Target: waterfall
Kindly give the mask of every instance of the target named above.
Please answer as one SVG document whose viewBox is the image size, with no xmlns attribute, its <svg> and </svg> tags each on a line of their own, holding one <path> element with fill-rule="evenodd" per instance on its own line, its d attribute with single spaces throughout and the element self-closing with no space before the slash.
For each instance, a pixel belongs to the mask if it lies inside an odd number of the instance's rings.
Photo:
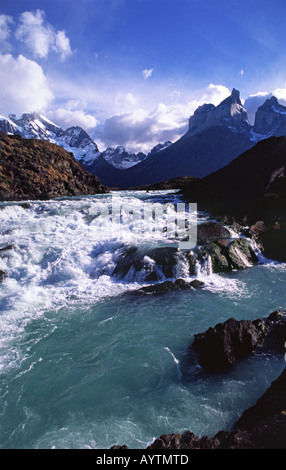
<svg viewBox="0 0 286 470">
<path fill-rule="evenodd" d="M 277 262 L 268 258 L 265 257 L 262 252 L 255 240 L 249 238 L 248 240 L 252 248 L 252 249 L 256 256 L 260 264 L 279 264 L 279 262 Z"/>
<path fill-rule="evenodd" d="M 206 255 L 202 261 L 198 260 L 196 260 L 195 267 L 195 276 L 199 278 L 202 277 L 211 276 L 213 273 L 212 260 L 210 255 Z"/>
</svg>

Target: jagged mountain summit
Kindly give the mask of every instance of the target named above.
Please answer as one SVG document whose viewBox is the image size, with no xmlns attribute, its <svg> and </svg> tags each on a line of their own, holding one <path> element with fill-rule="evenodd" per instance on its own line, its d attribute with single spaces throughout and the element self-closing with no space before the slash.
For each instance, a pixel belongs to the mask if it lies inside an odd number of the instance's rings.
<svg viewBox="0 0 286 470">
<path fill-rule="evenodd" d="M 233 89 L 232 94 L 217 106 L 210 104 L 205 104 L 199 107 L 189 121 L 189 128 L 186 134 L 172 144 L 154 154 L 150 154 L 148 158 L 123 172 L 112 171 L 99 161 L 95 161 L 91 170 L 108 186 L 118 186 L 122 188 L 144 185 L 148 185 L 184 176 L 202 177 L 226 165 L 243 152 L 253 146 L 256 142 L 251 125 L 248 120 L 247 113 L 240 100 L 239 91 Z"/>
<path fill-rule="evenodd" d="M 124 170 L 133 166 L 139 163 L 147 158 L 147 155 L 141 152 L 136 154 L 128 151 L 122 146 L 117 146 L 116 148 L 108 147 L 102 154 L 102 158 L 106 161 L 111 165 L 121 170 Z"/>
<path fill-rule="evenodd" d="M 212 104 L 205 104 L 199 107 L 189 119 L 189 128 L 188 135 L 194 135 L 204 130 L 212 127 L 216 125 L 227 127 L 234 131 L 248 133 L 251 127 L 250 123 L 249 123 L 246 109 L 242 106 L 239 90 L 233 89 L 232 94 L 224 100 L 216 107 Z"/>
<path fill-rule="evenodd" d="M 92 171 L 99 176 L 104 183 L 110 186 L 117 186 L 124 188 L 135 186 L 155 184 L 159 182 L 185 176 L 198 177 L 202 178 L 227 165 L 238 156 L 251 148 L 258 142 L 272 136 L 286 135 L 286 108 L 280 104 L 274 96 L 268 100 L 257 110 L 254 125 L 249 122 L 247 112 L 240 99 L 239 90 L 233 89 L 231 95 L 216 106 L 210 103 L 199 106 L 189 120 L 189 129 L 180 139 L 154 155 L 123 172 L 118 173 L 115 169 L 111 171 L 102 166 L 98 168 L 99 162 L 95 162 Z"/>
<path fill-rule="evenodd" d="M 10 114 L 8 120 L 5 116 L 0 117 L 0 130 L 6 134 L 19 135 L 24 138 L 38 139 L 57 144 L 69 152 L 73 153 L 74 157 L 84 165 L 89 163 L 98 157 L 100 153 L 96 144 L 86 132 L 85 130 L 78 126 L 71 127 L 65 130 L 62 129 L 42 115 L 37 113 L 25 113 L 18 119 L 14 114 Z"/>
<path fill-rule="evenodd" d="M 259 107 L 256 113 L 254 126 L 253 127 L 253 131 L 256 135 L 266 137 L 274 136 L 278 137 L 286 134 L 286 107 L 280 104 L 275 96 L 270 97 L 272 98 L 266 100 L 263 105 Z"/>
</svg>

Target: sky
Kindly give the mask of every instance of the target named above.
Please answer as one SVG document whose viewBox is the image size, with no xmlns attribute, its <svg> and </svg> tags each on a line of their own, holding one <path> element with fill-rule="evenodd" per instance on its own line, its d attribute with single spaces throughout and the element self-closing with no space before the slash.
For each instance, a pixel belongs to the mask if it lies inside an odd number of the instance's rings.
<svg viewBox="0 0 286 470">
<path fill-rule="evenodd" d="M 147 153 L 154 146 L 169 140 L 174 142 L 187 131 L 189 118 L 198 106 L 204 103 L 218 104 L 231 93 L 232 88 L 239 89 L 242 102 L 247 109 L 250 122 L 253 122 L 255 110 L 269 97 L 274 94 L 281 104 L 286 104 L 286 0 L 140 0 L 0 0 L 0 115 L 15 114 L 20 117 L 23 112 L 39 112 L 64 129 L 76 125 L 83 127 L 94 140 L 101 151 L 122 144 L 127 150 Z"/>
</svg>

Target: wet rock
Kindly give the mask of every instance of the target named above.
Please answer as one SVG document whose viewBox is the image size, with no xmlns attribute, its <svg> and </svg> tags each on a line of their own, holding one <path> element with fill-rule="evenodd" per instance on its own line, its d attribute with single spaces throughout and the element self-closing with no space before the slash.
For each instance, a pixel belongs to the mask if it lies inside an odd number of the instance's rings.
<svg viewBox="0 0 286 470">
<path fill-rule="evenodd" d="M 227 257 L 231 269 L 244 269 L 251 266 L 257 262 L 257 257 L 253 250 L 249 241 L 245 238 L 237 238 L 229 244 L 225 252 L 225 256 Z"/>
<path fill-rule="evenodd" d="M 254 265 L 258 260 L 253 248 L 250 240 L 244 237 L 233 239 L 219 239 L 206 244 L 197 248 L 198 259 L 202 262 L 209 256 L 212 264 L 212 271 L 216 273 L 244 269 Z"/>
<path fill-rule="evenodd" d="M 227 258 L 224 253 L 228 245 L 227 241 L 225 244 L 221 241 L 217 243 L 213 242 L 205 247 L 205 253 L 210 256 L 212 265 L 212 268 L 213 272 L 217 273 L 219 272 L 230 271 L 231 269 L 229 262 Z"/>
<path fill-rule="evenodd" d="M 128 446 L 124 445 L 114 445 L 109 449 L 118 450 L 125 449 L 129 449 Z"/>
<path fill-rule="evenodd" d="M 254 236 L 254 238 L 259 239 L 260 235 L 264 232 L 266 231 L 266 226 L 264 222 L 265 221 L 257 221 L 256 223 L 249 227 L 249 232 L 251 236 Z"/>
<path fill-rule="evenodd" d="M 191 449 L 249 449 L 253 447 L 252 437 L 249 432 L 239 430 L 231 432 L 225 431 L 220 431 L 215 437 L 204 436 L 200 438 L 191 432 L 190 431 L 186 431 L 181 435 L 177 433 L 171 434 L 165 434 L 154 440 L 154 442 L 146 448 L 149 450 L 163 450 L 180 449 L 184 450 Z"/>
<path fill-rule="evenodd" d="M 2 270 L 0 270 L 0 283 L 3 282 L 4 279 L 8 276 L 6 272 Z"/>
<path fill-rule="evenodd" d="M 230 367 L 239 360 L 250 355 L 260 348 L 269 349 L 273 349 L 282 351 L 286 338 L 286 318 L 285 311 L 278 311 L 273 313 L 265 319 L 258 319 L 253 321 L 245 320 L 238 321 L 232 318 L 223 323 L 218 323 L 214 328 L 210 327 L 205 333 L 194 334 L 194 340 L 191 348 L 197 352 L 199 364 L 206 370 L 213 371 L 223 370 Z"/>
<path fill-rule="evenodd" d="M 206 222 L 198 225 L 197 230 L 197 238 L 199 242 L 204 242 L 210 240 L 214 240 L 218 239 L 229 238 L 230 236 L 230 231 L 221 223 L 213 221 L 209 221 L 211 222 Z"/>
<path fill-rule="evenodd" d="M 158 295 L 174 291 L 183 290 L 189 290 L 198 288 L 203 287 L 204 283 L 196 279 L 188 282 L 183 279 L 178 279 L 174 281 L 168 280 L 164 282 L 143 287 L 139 289 L 134 291 L 130 291 L 130 294 L 135 295 L 149 294 Z"/>
<path fill-rule="evenodd" d="M 130 276 L 133 280 L 152 282 L 166 279 L 176 277 L 176 268 L 182 261 L 182 263 L 186 261 L 183 254 L 178 248 L 170 247 L 161 247 L 150 249 L 135 246 L 133 247 L 124 247 L 122 248 L 115 268 L 111 274 L 121 279 L 128 279 Z"/>
<path fill-rule="evenodd" d="M 279 377 L 279 378 L 272 382 L 271 386 L 266 391 L 261 398 L 259 398 L 255 405 L 246 410 L 235 424 L 234 428 L 238 428 L 248 430 L 256 426 L 263 421 L 271 417 L 275 416 L 279 413 L 284 412 L 286 416 L 286 368 Z M 286 441 L 286 434 L 284 438 Z"/>
<path fill-rule="evenodd" d="M 166 278 L 172 278 L 176 273 L 176 267 L 180 262 L 184 262 L 184 256 L 182 252 L 178 248 L 170 247 L 159 247 L 148 251 L 147 256 L 151 258 L 151 259 L 155 261 L 156 265 L 162 272 Z"/>
</svg>

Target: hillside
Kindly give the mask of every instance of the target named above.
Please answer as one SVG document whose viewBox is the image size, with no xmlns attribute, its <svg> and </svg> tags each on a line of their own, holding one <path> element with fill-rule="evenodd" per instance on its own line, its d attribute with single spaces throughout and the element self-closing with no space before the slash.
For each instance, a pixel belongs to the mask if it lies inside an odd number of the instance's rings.
<svg viewBox="0 0 286 470">
<path fill-rule="evenodd" d="M 24 139 L 19 136 L 8 136 L 0 131 L 0 200 L 48 199 L 58 197 L 82 195 L 108 192 L 107 188 L 101 184 L 97 177 L 88 173 L 76 159 L 72 155 L 62 148 L 46 141 L 31 139 Z"/>
<path fill-rule="evenodd" d="M 252 148 L 241 155 L 225 167 L 200 180 L 192 181 L 183 191 L 186 201 L 197 202 L 199 210 L 207 211 L 229 223 L 235 221 L 249 228 L 263 249 L 266 257 L 280 261 L 286 262 L 286 246 L 285 242 L 286 232 L 286 218 L 285 214 L 286 200 L 286 137 L 271 137 L 261 141 Z"/>
<path fill-rule="evenodd" d="M 223 168 L 199 180 L 194 181 L 185 189 L 184 193 L 187 198 L 199 203 L 200 207 L 222 214 L 227 213 L 238 214 L 273 219 L 285 214 L 286 190 L 286 136 L 281 137 L 270 137 L 259 142 L 251 149 L 245 152 Z"/>
</svg>

